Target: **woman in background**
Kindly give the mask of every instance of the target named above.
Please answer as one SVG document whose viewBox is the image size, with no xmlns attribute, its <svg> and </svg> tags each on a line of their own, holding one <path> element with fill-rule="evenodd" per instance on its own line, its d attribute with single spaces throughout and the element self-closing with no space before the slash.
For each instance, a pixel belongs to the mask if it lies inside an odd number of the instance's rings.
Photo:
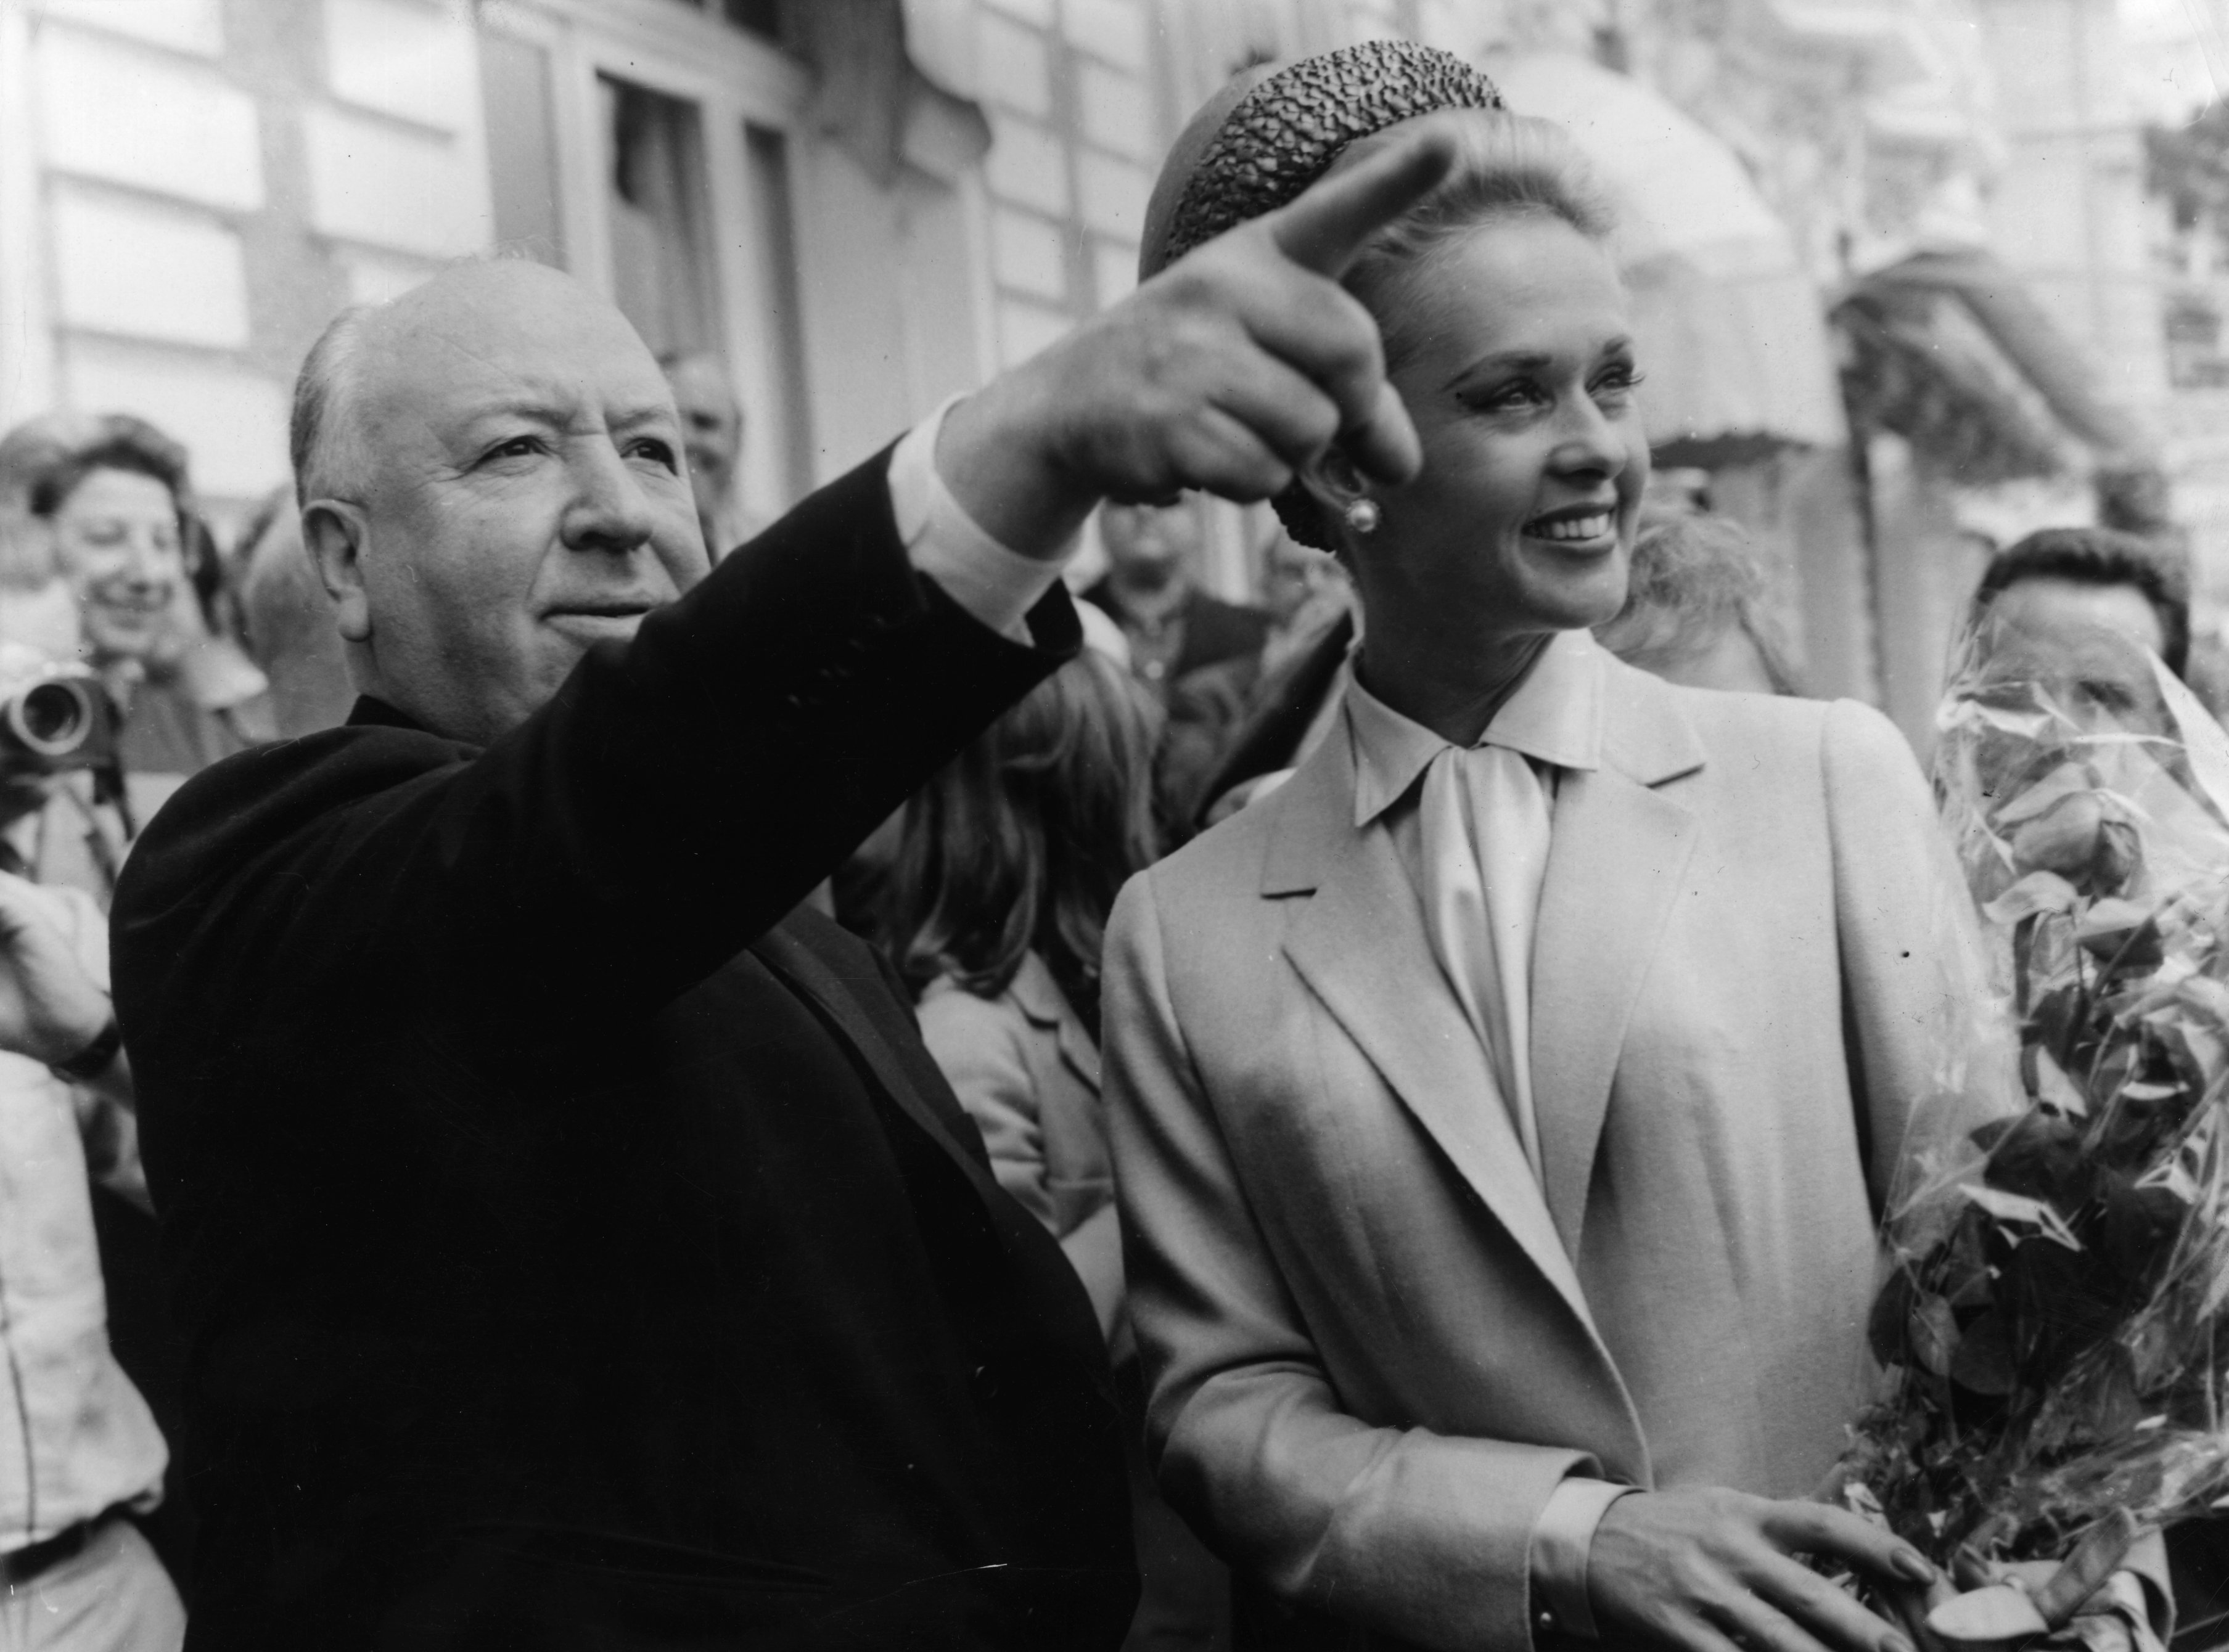
<svg viewBox="0 0 2229 1652">
<path fill-rule="evenodd" d="M 263 679 L 234 645 L 218 640 L 210 608 L 222 581 L 214 543 L 193 514 L 183 449 L 151 426 L 133 418 L 102 419 L 95 438 L 56 457 L 29 489 L 29 510 L 52 564 L 75 599 L 83 657 L 101 677 L 123 713 L 119 747 L 126 772 L 138 778 L 166 778 L 165 795 L 183 778 L 269 735 Z"/>
<path fill-rule="evenodd" d="M 1154 857 L 1153 765 L 1159 714 L 1123 667 L 1098 649 L 1086 649 L 980 735 L 909 803 L 886 906 L 889 944 L 901 972 L 917 990 L 923 1040 L 983 1134 L 998 1181 L 1057 1237 L 1093 1302 L 1137 1431 L 1142 1399 L 1124 1307 L 1121 1248 L 1099 1074 L 1100 952 L 1107 915 L 1122 883 Z M 1227 1636 L 1227 1587 L 1220 1568 L 1153 1492 L 1134 1442 L 1134 1503 L 1143 1591 L 1127 1648 L 1221 1646 Z"/>
<path fill-rule="evenodd" d="M 1123 880 L 1153 859 L 1151 765 L 1158 719 L 1147 699 L 1114 662 L 1088 649 L 1003 716 L 941 772 L 909 805 L 890 899 L 891 946 L 901 972 L 918 992 L 923 1038 L 984 1135 L 999 1181 L 1059 1239 L 1112 1341 L 1119 1326 L 1121 1278 L 1108 1152 L 1099 1092 L 1097 1043 L 1100 951 L 1106 916 Z"/>
</svg>

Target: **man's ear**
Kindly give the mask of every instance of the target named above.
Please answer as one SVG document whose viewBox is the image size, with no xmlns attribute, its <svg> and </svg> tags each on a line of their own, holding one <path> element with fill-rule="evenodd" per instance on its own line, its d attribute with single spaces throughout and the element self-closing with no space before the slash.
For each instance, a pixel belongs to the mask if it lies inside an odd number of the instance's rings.
<svg viewBox="0 0 2229 1652">
<path fill-rule="evenodd" d="M 319 579 L 335 604 L 337 630 L 345 641 L 358 644 L 369 642 L 373 631 L 362 560 L 369 544 L 369 524 L 363 510 L 353 503 L 322 498 L 312 501 L 302 509 L 302 528 L 305 547 Z"/>
</svg>

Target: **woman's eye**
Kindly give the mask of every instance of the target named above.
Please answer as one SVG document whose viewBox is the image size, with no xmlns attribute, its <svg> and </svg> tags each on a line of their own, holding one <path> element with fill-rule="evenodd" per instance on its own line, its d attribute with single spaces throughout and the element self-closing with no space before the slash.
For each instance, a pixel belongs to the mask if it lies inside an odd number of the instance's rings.
<svg viewBox="0 0 2229 1652">
<path fill-rule="evenodd" d="M 532 436 L 519 436 L 509 439 L 491 449 L 485 458 L 491 459 L 498 459 L 529 457 L 540 451 L 541 444 L 539 438 Z"/>
<path fill-rule="evenodd" d="M 1598 400 L 1622 400 L 1631 394 L 1641 382 L 1642 376 L 1638 369 L 1628 364 L 1620 364 L 1605 369 L 1595 381 L 1594 392 Z"/>
<path fill-rule="evenodd" d="M 1519 381 L 1491 387 L 1478 397 L 1476 405 L 1485 411 L 1516 411 L 1540 405 L 1544 399 L 1544 394 L 1538 386 L 1528 381 Z"/>
<path fill-rule="evenodd" d="M 664 468 L 678 472 L 678 464 L 676 451 L 671 444 L 658 439 L 645 439 L 634 444 L 633 451 L 638 456 L 647 458 Z"/>
</svg>

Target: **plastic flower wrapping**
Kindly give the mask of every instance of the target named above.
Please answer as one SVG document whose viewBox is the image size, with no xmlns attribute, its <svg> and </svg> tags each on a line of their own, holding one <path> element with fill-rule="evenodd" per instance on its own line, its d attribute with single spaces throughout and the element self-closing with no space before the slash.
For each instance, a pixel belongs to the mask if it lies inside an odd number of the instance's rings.
<svg viewBox="0 0 2229 1652">
<path fill-rule="evenodd" d="M 1993 953 L 1995 983 L 2018 1034 L 2017 1083 L 1992 1121 L 1921 1152 L 1885 1228 L 1889 1264 L 1867 1329 L 1885 1385 L 1853 1426 L 1836 1490 L 1846 1505 L 1885 1521 L 1970 1591 L 1965 1618 L 1938 1593 L 1927 1622 L 1945 1639 L 1993 1641 L 2052 1632 L 2097 1647 L 2154 1643 L 2123 1574 L 2117 1617 L 2074 1617 L 2073 1591 L 2104 1600 L 2133 1535 L 2216 1508 L 2229 1487 L 2229 738 L 2154 656 L 2101 633 L 2071 643 L 1985 627 L 1968 644 L 1939 715 L 1937 792 Z"/>
</svg>

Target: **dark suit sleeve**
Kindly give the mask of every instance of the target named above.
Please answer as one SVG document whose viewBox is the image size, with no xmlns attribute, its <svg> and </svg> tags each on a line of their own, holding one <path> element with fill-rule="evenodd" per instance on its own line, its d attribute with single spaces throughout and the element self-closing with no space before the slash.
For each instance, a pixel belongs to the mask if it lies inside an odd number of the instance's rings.
<svg viewBox="0 0 2229 1652">
<path fill-rule="evenodd" d="M 996 636 L 911 568 L 890 518 L 884 456 L 817 493 L 671 607 L 646 620 L 633 643 L 598 647 L 532 720 L 483 752 L 412 730 L 355 729 L 246 757 L 201 778 L 146 835 L 119 899 L 119 941 L 202 930 L 195 917 L 222 906 L 244 937 L 283 905 L 287 938 L 312 937 L 323 959 L 357 941 L 370 953 L 392 953 L 397 930 L 408 935 L 408 967 L 446 976 L 460 997 L 511 1017 L 524 1000 L 540 1007 L 533 1020 L 655 1008 L 708 974 L 771 925 L 973 734 L 1075 649 L 1079 631 L 1057 589 L 1031 615 L 1035 648 Z"/>
</svg>

